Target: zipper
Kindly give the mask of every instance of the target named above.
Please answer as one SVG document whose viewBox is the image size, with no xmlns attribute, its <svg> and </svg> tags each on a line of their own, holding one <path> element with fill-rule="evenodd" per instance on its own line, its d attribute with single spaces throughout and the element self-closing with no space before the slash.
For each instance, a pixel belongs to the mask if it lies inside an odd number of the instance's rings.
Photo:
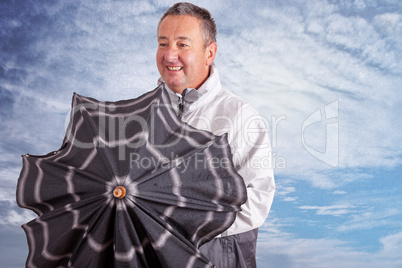
<svg viewBox="0 0 402 268">
<path fill-rule="evenodd" d="M 183 115 L 184 109 L 184 99 L 187 91 L 187 87 L 183 92 L 182 94 L 177 94 L 179 99 L 179 110 L 178 115 L 179 119 L 181 119 Z"/>
</svg>

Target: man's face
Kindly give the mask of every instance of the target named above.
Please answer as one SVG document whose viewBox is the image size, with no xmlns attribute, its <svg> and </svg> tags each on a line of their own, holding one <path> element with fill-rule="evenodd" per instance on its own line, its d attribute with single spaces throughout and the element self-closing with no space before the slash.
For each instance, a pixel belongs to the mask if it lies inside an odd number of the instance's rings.
<svg viewBox="0 0 402 268">
<path fill-rule="evenodd" d="M 160 74 L 168 87 L 175 92 L 182 93 L 185 88 L 194 88 L 198 89 L 205 81 L 208 77 L 209 73 L 209 67 L 214 59 L 216 51 L 216 43 L 211 44 L 205 50 L 204 45 L 204 41 L 202 37 L 200 22 L 197 18 L 187 15 L 175 16 L 169 15 L 161 22 L 158 34 L 158 47 L 156 55 L 157 66 Z"/>
</svg>

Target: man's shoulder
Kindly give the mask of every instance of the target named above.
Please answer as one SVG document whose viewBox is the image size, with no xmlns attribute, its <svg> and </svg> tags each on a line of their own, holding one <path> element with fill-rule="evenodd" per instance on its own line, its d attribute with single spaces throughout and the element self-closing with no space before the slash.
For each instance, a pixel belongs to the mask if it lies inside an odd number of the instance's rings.
<svg viewBox="0 0 402 268">
<path fill-rule="evenodd" d="M 251 120 L 261 120 L 261 115 L 252 106 L 249 102 L 232 92 L 222 87 L 219 93 L 213 101 L 214 103 L 205 107 L 208 109 L 207 113 L 212 115 L 213 118 L 218 122 L 224 121 L 231 122 L 231 127 L 237 128 Z"/>
<path fill-rule="evenodd" d="M 220 94 L 219 98 L 223 101 L 225 106 L 229 107 L 230 109 L 234 109 L 239 112 L 244 112 L 254 114 L 258 114 L 256 110 L 252 107 L 250 103 L 241 97 L 231 91 L 226 89 L 227 88 L 222 88 L 220 92 Z"/>
</svg>

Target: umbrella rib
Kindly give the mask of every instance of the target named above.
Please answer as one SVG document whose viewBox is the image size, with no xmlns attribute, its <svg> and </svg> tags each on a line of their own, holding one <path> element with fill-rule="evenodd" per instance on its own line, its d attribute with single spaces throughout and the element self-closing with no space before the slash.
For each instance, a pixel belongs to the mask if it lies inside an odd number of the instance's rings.
<svg viewBox="0 0 402 268">
<path fill-rule="evenodd" d="M 132 244 L 129 250 L 125 252 L 120 252 L 115 249 L 114 255 L 116 260 L 124 262 L 125 261 L 127 262 L 132 260 L 134 257 L 136 253 L 144 254 L 144 252 L 143 247 L 150 242 L 147 238 L 141 245 L 137 246 L 135 246 Z M 124 210 L 127 211 L 127 209 L 126 202 L 117 202 L 117 210 L 120 211 Z M 131 207 L 132 204 L 127 204 Z"/>
<path fill-rule="evenodd" d="M 95 241 L 92 237 L 89 231 L 89 230 L 94 228 L 97 221 L 101 218 L 102 214 L 108 206 L 109 206 L 113 207 L 115 202 L 115 198 L 110 198 L 106 200 L 105 204 L 104 209 L 99 209 L 96 214 L 97 215 L 92 222 L 92 227 L 89 223 L 87 226 L 88 226 L 84 235 L 88 240 L 88 244 L 92 247 L 91 248 L 98 252 L 102 251 L 108 247 L 113 241 L 113 238 L 105 243 L 102 244 Z"/>
<path fill-rule="evenodd" d="M 85 230 L 81 240 L 78 242 L 75 248 L 71 253 L 71 257 L 75 255 L 75 252 L 79 251 L 82 246 L 84 246 L 84 242 L 87 241 L 87 246 L 88 244 L 90 248 L 99 253 L 103 251 L 110 246 L 113 241 L 113 238 L 110 240 L 104 243 L 99 243 L 94 239 L 92 237 L 90 233 L 90 232 L 95 226 L 98 221 L 101 217 L 106 208 L 110 206 L 114 203 L 114 198 L 110 197 L 105 201 L 103 206 L 101 206 L 92 219 L 91 223 L 90 223 L 86 225 L 78 225 L 78 219 L 77 221 L 74 217 L 74 222 L 75 226 Z M 76 212 L 79 214 L 79 211 Z M 70 259 L 71 263 L 72 259 Z"/>
</svg>

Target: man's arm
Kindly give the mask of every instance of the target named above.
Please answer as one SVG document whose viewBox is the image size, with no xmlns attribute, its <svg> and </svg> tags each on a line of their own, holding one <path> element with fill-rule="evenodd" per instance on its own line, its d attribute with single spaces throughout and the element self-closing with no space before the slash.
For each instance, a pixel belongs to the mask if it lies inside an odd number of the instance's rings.
<svg viewBox="0 0 402 268">
<path fill-rule="evenodd" d="M 224 236 L 248 231 L 260 227 L 266 219 L 271 207 L 273 201 L 275 190 L 275 186 L 273 170 L 272 152 L 268 132 L 263 121 L 256 111 L 248 105 L 244 105 L 240 110 L 235 120 L 233 130 L 229 134 L 229 138 L 233 155 L 233 162 L 238 173 L 243 177 L 247 190 L 248 198 L 246 203 L 242 205 L 242 211 L 238 212 L 235 222 L 229 229 L 222 234 Z"/>
</svg>

